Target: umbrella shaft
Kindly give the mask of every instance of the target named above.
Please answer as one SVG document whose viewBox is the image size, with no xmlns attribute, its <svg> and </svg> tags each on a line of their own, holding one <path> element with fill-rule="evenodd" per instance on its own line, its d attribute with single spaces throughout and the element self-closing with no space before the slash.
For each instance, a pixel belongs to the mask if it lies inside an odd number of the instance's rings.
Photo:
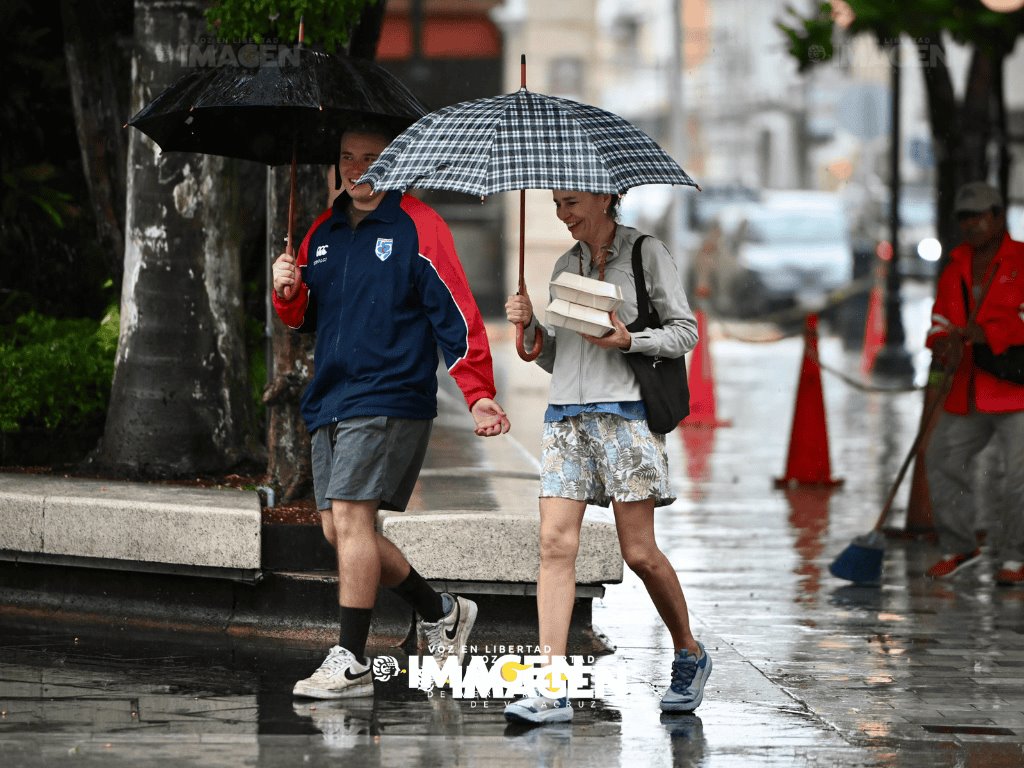
<svg viewBox="0 0 1024 768">
<path fill-rule="evenodd" d="M 519 210 L 520 214 L 519 229 L 519 253 L 518 276 L 518 290 L 521 295 L 527 295 L 524 272 L 525 252 L 525 190 L 520 190 Z"/>
</svg>

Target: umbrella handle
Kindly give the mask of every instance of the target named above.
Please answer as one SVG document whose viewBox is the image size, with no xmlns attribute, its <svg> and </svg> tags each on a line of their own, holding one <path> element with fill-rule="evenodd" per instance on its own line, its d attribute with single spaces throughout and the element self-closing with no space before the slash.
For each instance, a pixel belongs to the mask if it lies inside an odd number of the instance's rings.
<svg viewBox="0 0 1024 768">
<path fill-rule="evenodd" d="M 535 328 L 535 334 L 531 352 L 526 352 L 524 344 L 524 328 L 523 323 L 516 323 L 516 349 L 521 359 L 527 362 L 532 362 L 538 357 L 542 349 L 543 343 L 542 333 L 539 327 Z"/>
<path fill-rule="evenodd" d="M 293 238 L 296 207 L 297 162 L 297 150 L 295 141 L 293 138 L 293 149 L 290 169 L 289 190 L 288 218 L 287 223 L 287 241 L 286 254 L 293 257 L 297 254 L 293 244 Z"/>
</svg>

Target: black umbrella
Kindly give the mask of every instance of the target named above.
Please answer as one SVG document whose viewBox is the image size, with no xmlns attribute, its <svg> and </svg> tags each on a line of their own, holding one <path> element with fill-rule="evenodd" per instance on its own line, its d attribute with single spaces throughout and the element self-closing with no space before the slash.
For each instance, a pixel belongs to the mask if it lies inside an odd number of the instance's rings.
<svg viewBox="0 0 1024 768">
<path fill-rule="evenodd" d="M 292 187 L 290 197 L 288 244 L 292 249 L 292 212 L 294 208 L 294 163 L 337 163 L 340 136 L 347 124 L 367 120 L 399 132 L 426 113 L 426 109 L 396 77 L 371 61 L 309 50 L 298 46 L 281 54 L 277 60 L 251 67 L 238 64 L 194 69 L 165 90 L 127 122 L 150 136 L 164 151 L 183 151 L 219 155 L 276 165 L 293 162 Z"/>
</svg>

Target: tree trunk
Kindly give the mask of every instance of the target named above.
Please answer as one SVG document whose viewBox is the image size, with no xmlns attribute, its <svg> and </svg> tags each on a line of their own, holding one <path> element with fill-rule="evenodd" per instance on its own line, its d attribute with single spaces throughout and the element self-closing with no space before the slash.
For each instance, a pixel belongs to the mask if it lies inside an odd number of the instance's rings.
<svg viewBox="0 0 1024 768">
<path fill-rule="evenodd" d="M 934 40 L 940 55 L 921 68 L 923 73 L 936 167 L 936 202 L 937 230 L 942 247 L 942 265 L 947 262 L 949 253 L 960 241 L 960 233 L 953 211 L 954 196 L 958 186 L 957 155 L 961 140 L 962 129 L 959 109 L 950 72 L 946 63 L 946 50 L 942 42 L 942 32 L 937 30 L 926 37 L 930 40 Z"/>
<path fill-rule="evenodd" d="M 128 183 L 125 257 L 121 304 L 121 332 L 105 432 L 92 462 L 104 470 L 128 476 L 163 477 L 225 472 L 247 457 L 251 445 L 240 275 L 240 231 L 246 220 L 239 180 L 240 161 L 185 153 L 160 153 L 154 142 L 135 129 L 128 135 Z M 131 112 L 137 111 L 181 75 L 175 54 L 200 36 L 204 2 L 193 0 L 174 2 L 136 0 Z"/>
<path fill-rule="evenodd" d="M 987 180 L 989 169 L 988 149 L 992 134 L 992 114 L 993 96 L 995 91 L 997 62 L 993 53 L 979 46 L 974 49 L 968 71 L 966 86 L 960 114 L 963 127 L 963 132 L 959 159 L 958 180 L 959 184 L 979 180 Z"/>
<path fill-rule="evenodd" d="M 263 398 L 268 407 L 267 451 L 268 455 L 267 482 L 277 490 L 279 503 L 288 503 L 309 493 L 312 484 L 310 440 L 299 410 L 300 397 L 312 377 L 314 334 L 296 334 L 282 323 L 272 308 L 267 306 L 269 335 L 272 351 L 267 365 L 270 378 Z M 294 237 L 296 251 L 313 219 L 326 207 L 326 180 L 323 166 L 303 166 L 297 168 L 295 227 Z M 287 231 L 290 168 L 268 171 L 268 258 L 271 263 L 284 251 L 284 235 Z"/>
<path fill-rule="evenodd" d="M 963 101 L 957 102 L 951 77 L 945 61 L 945 50 L 939 43 L 943 55 L 922 68 L 926 88 L 929 117 L 936 160 L 937 227 L 943 248 L 943 266 L 952 250 L 962 239 L 954 212 L 955 193 L 965 182 L 987 179 L 989 170 L 988 146 L 992 136 L 992 111 L 999 88 L 998 68 L 1002 60 L 994 54 L 977 48 L 973 51 Z M 941 40 L 941 34 L 937 32 L 930 39 Z"/>
<path fill-rule="evenodd" d="M 121 283 L 124 254 L 125 179 L 127 131 L 123 126 L 127 118 L 130 70 L 122 27 L 131 16 L 131 0 L 109 3 L 96 0 L 61 0 L 61 15 L 65 44 L 65 57 L 83 169 L 97 228 L 97 234 L 117 288 Z"/>
<path fill-rule="evenodd" d="M 267 451 L 268 455 L 267 482 L 276 489 L 279 503 L 288 503 L 308 494 L 312 486 L 309 436 L 299 410 L 300 398 L 312 375 L 314 335 L 296 334 L 283 325 L 268 305 L 268 333 L 271 349 L 268 366 L 269 380 L 263 399 L 268 406 Z M 299 166 L 296 192 L 295 243 L 296 249 L 313 220 L 329 203 L 330 192 L 323 167 Z M 289 168 L 272 171 L 268 174 L 268 250 L 271 263 L 283 250 L 282 234 L 287 231 Z M 386 0 L 366 6 L 350 40 L 349 55 L 374 59 L 386 7 Z"/>
</svg>

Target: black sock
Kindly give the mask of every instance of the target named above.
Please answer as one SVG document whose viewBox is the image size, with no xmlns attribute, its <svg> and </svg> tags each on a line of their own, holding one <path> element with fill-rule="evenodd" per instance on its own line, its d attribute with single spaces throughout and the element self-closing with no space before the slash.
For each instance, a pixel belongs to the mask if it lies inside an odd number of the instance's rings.
<svg viewBox="0 0 1024 768">
<path fill-rule="evenodd" d="M 372 609 L 354 608 L 339 606 L 340 629 L 339 636 L 339 645 L 353 653 L 361 664 L 365 658 L 365 648 L 369 632 Z"/>
<path fill-rule="evenodd" d="M 396 593 L 412 606 L 423 620 L 430 622 L 435 622 L 441 619 L 444 614 L 441 594 L 435 591 L 412 566 L 407 577 L 399 584 L 393 588 Z"/>
</svg>

